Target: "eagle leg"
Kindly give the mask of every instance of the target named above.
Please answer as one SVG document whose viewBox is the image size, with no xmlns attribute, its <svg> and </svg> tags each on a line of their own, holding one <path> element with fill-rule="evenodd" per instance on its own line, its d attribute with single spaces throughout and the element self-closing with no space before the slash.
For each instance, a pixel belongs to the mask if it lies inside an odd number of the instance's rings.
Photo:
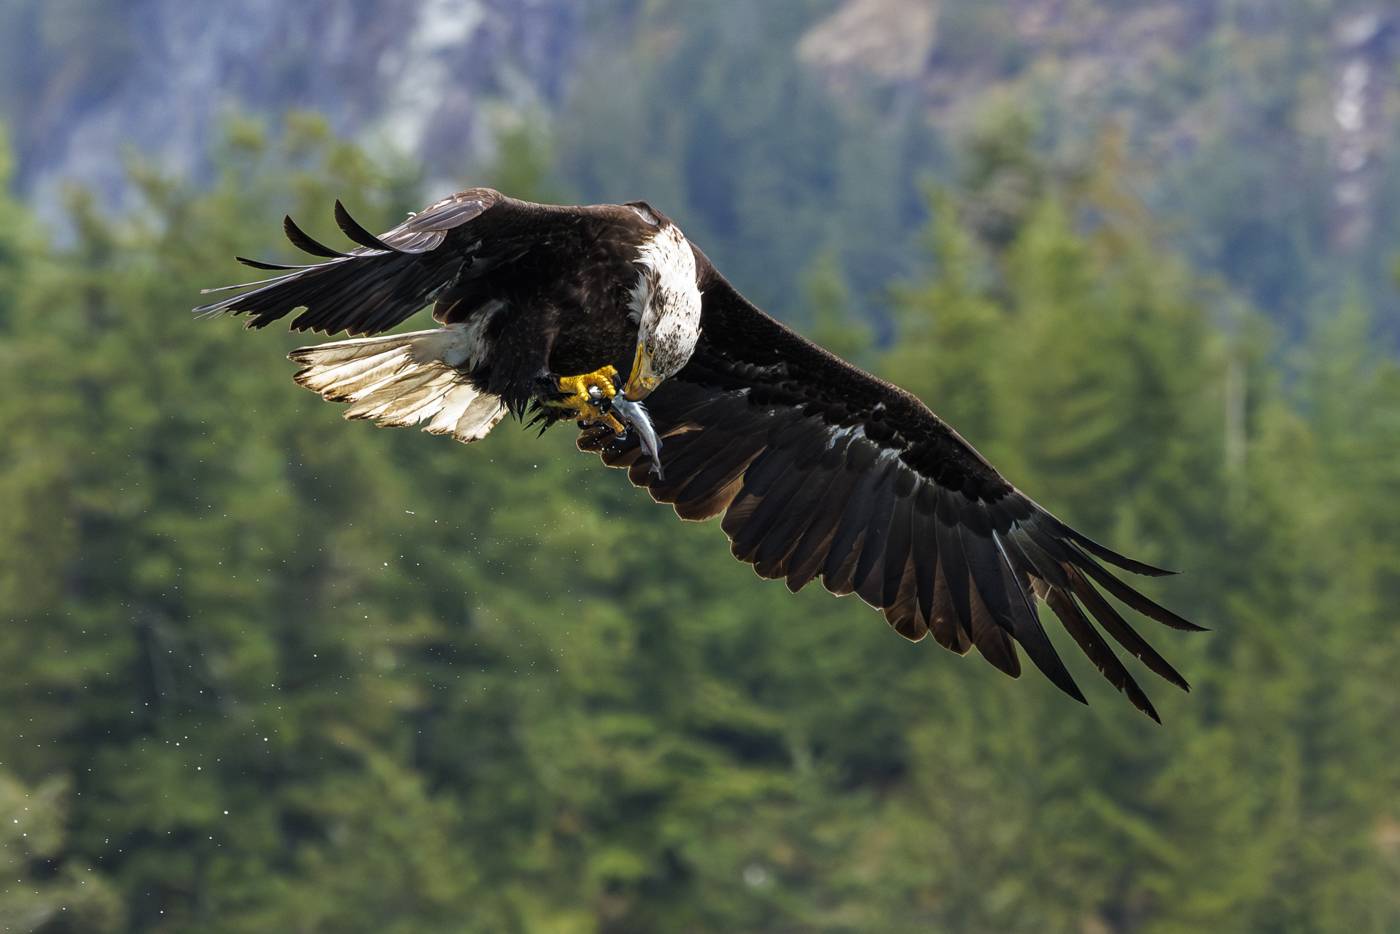
<svg viewBox="0 0 1400 934">
<path fill-rule="evenodd" d="M 627 430 L 620 420 L 610 412 L 610 402 L 617 393 L 616 384 L 618 372 L 612 365 L 606 365 L 591 373 L 556 378 L 558 389 L 563 395 L 561 399 L 549 400 L 546 404 L 568 410 L 574 419 L 585 424 L 605 424 L 619 436 Z"/>
</svg>

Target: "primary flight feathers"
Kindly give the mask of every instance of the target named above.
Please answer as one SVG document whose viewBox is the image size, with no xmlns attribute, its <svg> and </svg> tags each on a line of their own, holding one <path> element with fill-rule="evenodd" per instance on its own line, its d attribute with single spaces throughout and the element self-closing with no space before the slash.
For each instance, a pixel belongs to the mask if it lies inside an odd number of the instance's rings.
<svg viewBox="0 0 1400 934">
<path fill-rule="evenodd" d="M 1119 554 L 1068 527 L 1010 484 L 958 434 L 912 395 L 849 364 L 790 330 L 746 301 L 663 215 L 646 205 L 541 206 L 477 188 L 440 201 L 384 234 L 370 234 L 337 201 L 334 217 L 355 247 L 342 253 L 312 239 L 287 218 L 285 232 L 296 246 L 323 261 L 301 266 L 243 262 L 282 273 L 196 311 L 249 315 L 251 327 L 263 327 L 298 310 L 292 329 L 370 336 L 395 326 L 429 303 L 442 330 L 327 344 L 297 351 L 298 380 L 329 399 L 350 403 L 349 415 L 476 440 L 506 413 L 535 409 L 545 420 L 592 419 L 577 441 L 688 520 L 719 518 L 736 557 L 795 591 L 816 578 L 833 594 L 855 593 L 911 641 L 928 636 L 960 655 L 973 649 L 1013 678 L 1021 672 L 1016 645 L 1061 691 L 1085 701 L 1042 626 L 1036 604 L 1044 602 L 1103 676 L 1154 720 L 1158 713 L 1103 633 L 1154 673 L 1185 691 L 1187 683 L 1103 595 L 1176 630 L 1200 629 L 1137 591 L 1104 565 L 1147 576 L 1169 573 Z M 660 442 L 659 463 L 605 411 L 562 397 L 579 379 L 641 399 Z"/>
</svg>

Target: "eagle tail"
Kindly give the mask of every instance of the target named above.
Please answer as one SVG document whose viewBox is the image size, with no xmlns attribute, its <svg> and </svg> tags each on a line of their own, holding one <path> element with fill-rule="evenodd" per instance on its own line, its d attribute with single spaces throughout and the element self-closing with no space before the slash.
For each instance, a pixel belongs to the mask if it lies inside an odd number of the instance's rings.
<svg viewBox="0 0 1400 934">
<path fill-rule="evenodd" d="M 506 415 L 506 406 L 499 397 L 479 390 L 471 381 L 465 367 L 470 365 L 477 349 L 476 336 L 464 326 L 452 325 L 442 328 L 402 334 L 339 341 L 296 349 L 288 357 L 303 367 L 293 376 L 297 383 L 320 394 L 326 400 L 350 404 L 345 418 L 370 419 L 382 426 L 408 427 L 420 424 L 431 434 L 448 434 L 465 443 L 483 438 Z"/>
</svg>

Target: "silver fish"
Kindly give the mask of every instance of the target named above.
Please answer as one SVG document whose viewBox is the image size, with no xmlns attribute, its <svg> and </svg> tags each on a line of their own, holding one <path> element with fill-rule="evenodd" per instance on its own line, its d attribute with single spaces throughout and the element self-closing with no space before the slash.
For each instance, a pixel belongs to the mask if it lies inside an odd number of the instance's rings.
<svg viewBox="0 0 1400 934">
<path fill-rule="evenodd" d="M 619 392 L 609 400 L 606 408 L 611 410 L 628 427 L 629 431 L 635 432 L 640 446 L 651 462 L 651 470 L 659 480 L 664 478 L 659 458 L 661 443 L 649 414 L 641 402 L 629 400 Z M 600 401 L 601 391 L 595 387 L 591 387 L 590 392 L 596 402 Z"/>
</svg>

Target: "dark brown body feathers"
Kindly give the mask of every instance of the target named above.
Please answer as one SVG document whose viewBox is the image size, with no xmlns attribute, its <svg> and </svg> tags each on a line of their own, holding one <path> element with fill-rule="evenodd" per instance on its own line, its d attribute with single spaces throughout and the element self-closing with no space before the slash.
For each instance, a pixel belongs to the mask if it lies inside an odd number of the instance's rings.
<svg viewBox="0 0 1400 934">
<path fill-rule="evenodd" d="M 719 518 L 736 557 L 796 590 L 817 578 L 834 594 L 857 593 L 908 640 L 927 636 L 959 654 L 975 648 L 995 667 L 1015 677 L 1020 673 L 1017 644 L 1052 682 L 1076 699 L 1084 699 L 1043 629 L 1036 605 L 1043 601 L 1105 678 L 1155 720 L 1158 713 L 1099 630 L 1158 675 L 1184 690 L 1188 684 L 1129 624 L 1099 589 L 1143 615 L 1176 629 L 1199 629 L 1139 593 L 1104 566 L 1150 575 L 1168 573 L 1117 554 L 1063 524 L 1007 482 L 977 451 L 912 395 L 841 360 L 748 303 L 696 249 L 696 271 L 702 299 L 699 343 L 685 366 L 645 400 L 662 442 L 663 479 L 652 470 L 635 437 L 592 428 L 580 434 L 579 448 L 597 453 L 686 519 Z M 483 314 L 489 355 L 470 372 L 470 380 L 520 413 L 537 395 L 541 375 L 591 372 L 608 363 L 626 374 L 638 337 L 632 299 L 639 248 L 667 220 L 645 204 L 562 207 L 520 202 L 488 189 L 473 189 L 443 200 L 382 235 L 369 234 L 337 203 L 337 222 L 357 247 L 342 253 L 313 240 L 287 219 L 288 238 L 324 262 L 297 268 L 249 262 L 283 274 L 197 311 L 250 314 L 250 327 L 263 327 L 301 308 L 293 329 L 370 335 L 391 328 L 431 302 L 439 324 L 464 324 Z"/>
</svg>

